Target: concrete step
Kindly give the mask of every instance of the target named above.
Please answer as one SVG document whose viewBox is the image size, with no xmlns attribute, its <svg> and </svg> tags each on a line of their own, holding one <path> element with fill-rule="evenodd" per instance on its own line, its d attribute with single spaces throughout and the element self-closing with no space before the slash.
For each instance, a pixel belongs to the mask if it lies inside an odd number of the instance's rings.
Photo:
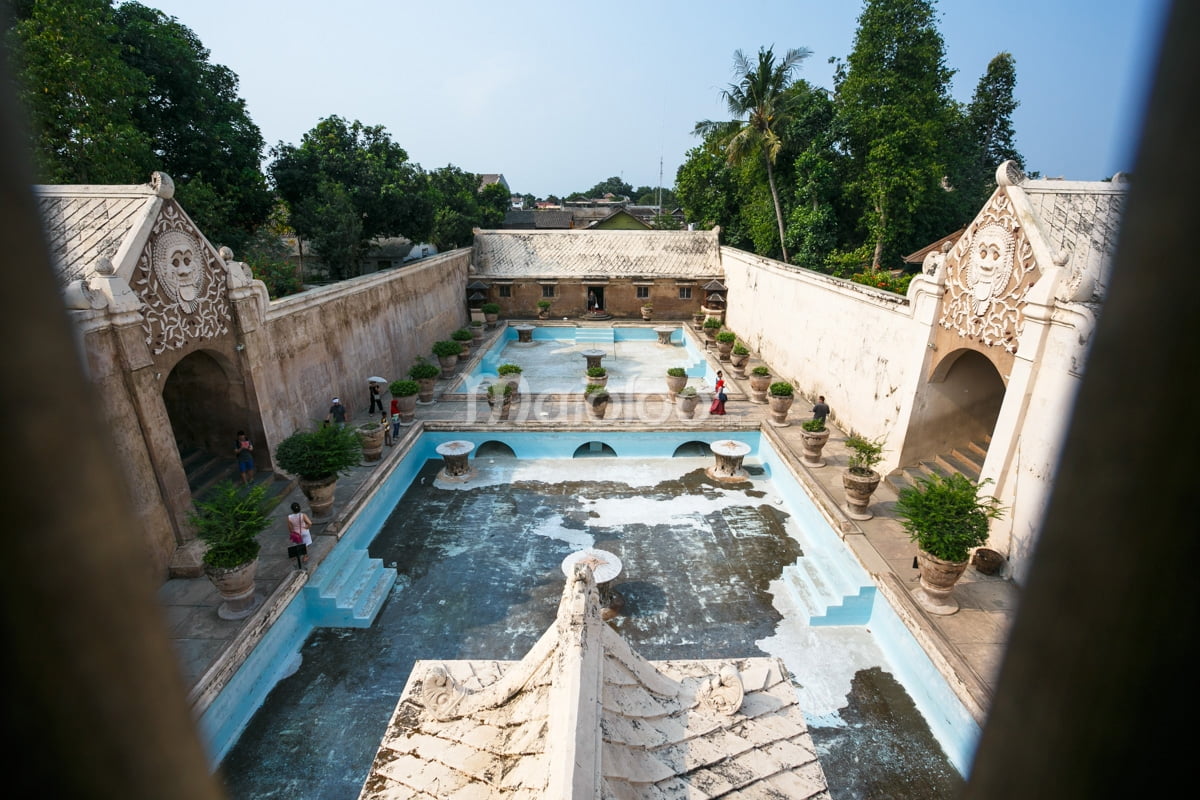
<svg viewBox="0 0 1200 800">
<path fill-rule="evenodd" d="M 370 557 L 365 549 L 352 549 L 346 557 L 326 559 L 305 588 L 306 600 L 315 625 L 323 627 L 368 627 L 374 620 L 397 578 L 396 569 L 384 567 L 382 560 Z"/>
<path fill-rule="evenodd" d="M 977 483 L 980 479 L 990 437 L 981 440 L 966 442 L 946 453 L 938 455 L 915 464 L 898 468 L 885 477 L 885 481 L 897 492 L 916 483 L 917 478 L 935 474 L 945 477 L 959 472 Z"/>
<path fill-rule="evenodd" d="M 831 564 L 814 558 L 802 557 L 797 563 L 784 568 L 782 578 L 792 600 L 800 611 L 808 617 L 808 623 L 813 626 L 862 625 L 869 621 L 873 608 L 875 590 L 873 586 L 864 586 L 839 570 Z"/>
<path fill-rule="evenodd" d="M 582 327 L 576 329 L 575 336 L 575 340 L 577 344 L 588 343 L 596 343 L 613 344 L 615 341 L 614 329 L 610 327 Z"/>
</svg>

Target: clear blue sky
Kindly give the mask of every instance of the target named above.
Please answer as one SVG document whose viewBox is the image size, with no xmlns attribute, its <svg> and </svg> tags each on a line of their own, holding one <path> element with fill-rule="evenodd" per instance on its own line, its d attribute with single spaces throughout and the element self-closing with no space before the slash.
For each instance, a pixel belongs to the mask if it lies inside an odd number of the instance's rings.
<svg viewBox="0 0 1200 800">
<path fill-rule="evenodd" d="M 635 186 L 659 184 L 670 186 L 687 150 L 699 142 L 690 132 L 698 120 L 728 118 L 718 92 L 732 81 L 732 52 L 805 47 L 813 52 L 797 74 L 820 87 L 832 88 L 832 58 L 845 59 L 851 50 L 861 4 L 856 0 L 767 0 L 613 3 L 502 3 L 491 0 L 339 0 L 142 0 L 191 28 L 211 52 L 211 61 L 231 68 L 240 78 L 239 92 L 269 146 L 281 141 L 294 144 L 323 117 L 334 115 L 382 127 L 426 170 L 451 164 L 473 173 L 503 173 L 514 192 L 543 196 L 584 190 L 613 175 Z M 1096 180 L 1133 168 L 1141 114 L 1168 0 L 940 0 L 936 3 L 956 100 L 968 102 L 991 57 L 1006 50 L 1016 58 L 1018 107 L 1013 118 L 1018 147 L 1030 170 L 1074 180 Z"/>
</svg>

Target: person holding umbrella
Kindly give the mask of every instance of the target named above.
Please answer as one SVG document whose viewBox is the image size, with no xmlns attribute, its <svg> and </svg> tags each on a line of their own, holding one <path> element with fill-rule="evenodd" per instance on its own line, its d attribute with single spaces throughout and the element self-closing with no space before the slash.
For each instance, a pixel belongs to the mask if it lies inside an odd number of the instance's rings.
<svg viewBox="0 0 1200 800">
<path fill-rule="evenodd" d="M 372 414 L 377 411 L 383 414 L 384 408 L 381 398 L 380 388 L 375 378 L 369 378 L 369 389 L 370 405 L 368 410 L 368 414 Z"/>
</svg>

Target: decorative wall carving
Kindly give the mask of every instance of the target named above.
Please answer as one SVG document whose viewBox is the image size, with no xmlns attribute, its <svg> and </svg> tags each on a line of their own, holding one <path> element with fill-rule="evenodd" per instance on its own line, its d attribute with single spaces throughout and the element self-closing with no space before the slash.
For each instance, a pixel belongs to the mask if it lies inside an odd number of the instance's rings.
<svg viewBox="0 0 1200 800">
<path fill-rule="evenodd" d="M 939 325 L 989 347 L 1000 347 L 1015 354 L 1023 322 L 1022 309 L 1026 295 L 1038 272 L 1032 248 L 1019 223 L 1007 194 L 999 191 L 960 238 L 946 259 L 946 292 Z"/>
<path fill-rule="evenodd" d="M 166 200 L 153 226 L 151 234 L 137 261 L 132 284 L 144 304 L 144 326 L 148 346 L 155 355 L 181 348 L 196 341 L 228 333 L 231 316 L 225 289 L 225 274 L 223 266 L 173 200 Z"/>
</svg>

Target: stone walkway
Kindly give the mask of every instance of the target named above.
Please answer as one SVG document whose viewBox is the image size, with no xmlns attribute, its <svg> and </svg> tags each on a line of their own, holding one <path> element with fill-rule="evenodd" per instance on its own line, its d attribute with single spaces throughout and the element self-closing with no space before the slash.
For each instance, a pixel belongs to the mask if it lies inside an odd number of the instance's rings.
<svg viewBox="0 0 1200 800">
<path fill-rule="evenodd" d="M 770 425 L 767 406 L 749 402 L 748 381 L 731 379 L 726 416 L 709 416 L 703 400 L 693 420 L 680 421 L 660 396 L 640 396 L 632 401 L 614 403 L 603 420 L 588 420 L 578 395 L 549 395 L 522 401 L 512 419 L 504 423 L 489 422 L 487 405 L 449 396 L 417 410 L 417 424 L 402 433 L 401 447 L 385 447 L 383 460 L 358 466 L 337 482 L 334 516 L 315 525 L 308 569 L 313 570 L 336 544 L 338 528 L 403 452 L 403 440 L 423 430 L 504 425 L 516 430 L 551 430 L 585 424 L 601 429 L 633 431 L 680 425 L 702 429 L 763 429 L 808 485 L 811 493 L 916 637 L 981 726 L 987 710 L 1018 593 L 1010 581 L 968 570 L 954 593 L 962 608 L 951 616 L 932 616 L 911 598 L 918 579 L 913 565 L 916 549 L 893 514 L 896 495 L 884 482 L 871 500 L 872 520 L 851 521 L 842 510 L 841 476 L 848 457 L 844 433 L 834 426 L 823 454 L 828 466 L 811 470 L 800 462 L 801 421 L 807 418 L 811 402 L 797 397 L 786 428 Z M 159 592 L 195 710 L 202 711 L 219 692 L 273 620 L 302 587 L 309 576 L 287 557 L 286 510 L 294 500 L 308 505 L 296 487 L 275 510 L 276 524 L 264 534 L 256 587 L 264 602 L 253 615 L 237 622 L 218 617 L 219 596 L 206 578 L 169 580 Z M 367 421 L 366 409 L 355 407 L 353 423 Z M 451 384 L 439 381 L 439 395 Z"/>
</svg>

